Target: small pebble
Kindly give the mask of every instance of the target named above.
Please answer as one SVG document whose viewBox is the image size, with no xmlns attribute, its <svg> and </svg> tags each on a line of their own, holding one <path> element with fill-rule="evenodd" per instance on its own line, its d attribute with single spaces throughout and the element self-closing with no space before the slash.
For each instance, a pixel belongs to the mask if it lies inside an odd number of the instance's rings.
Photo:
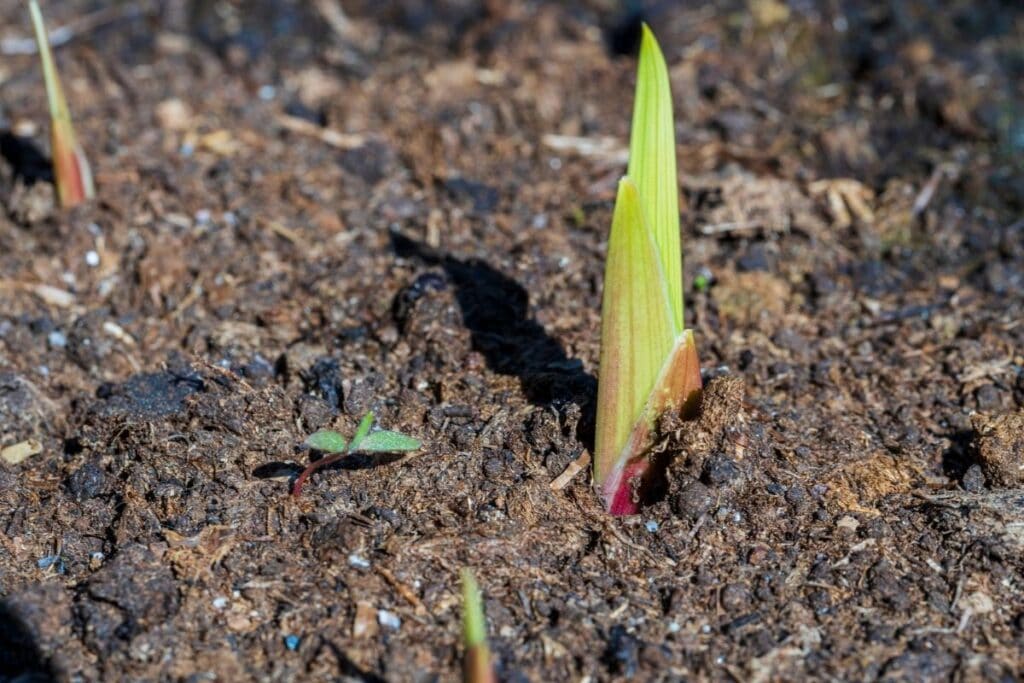
<svg viewBox="0 0 1024 683">
<path fill-rule="evenodd" d="M 383 627 L 394 630 L 398 630 L 401 626 L 401 621 L 399 617 L 393 613 L 382 609 L 378 611 L 378 623 Z"/>
<path fill-rule="evenodd" d="M 46 556 L 37 560 L 37 566 L 41 569 L 47 569 L 59 560 L 61 558 L 57 555 L 49 555 L 51 556 Z"/>
<path fill-rule="evenodd" d="M 88 266 L 93 267 L 97 267 L 100 263 L 100 259 L 98 253 L 94 250 L 89 250 L 85 255 L 85 261 Z"/>
<path fill-rule="evenodd" d="M 47 338 L 49 345 L 53 348 L 64 348 L 67 343 L 67 337 L 62 331 L 54 330 L 48 334 Z"/>
<path fill-rule="evenodd" d="M 967 469 L 962 478 L 962 486 L 967 492 L 974 493 L 980 493 L 984 491 L 986 483 L 984 473 L 980 465 L 974 464 Z"/>
<path fill-rule="evenodd" d="M 259 88 L 258 93 L 259 98 L 264 101 L 269 101 L 273 100 L 276 96 L 276 88 L 272 85 L 264 85 Z"/>
<path fill-rule="evenodd" d="M 284 643 L 286 648 L 290 651 L 296 651 L 301 643 L 301 640 L 299 636 L 293 634 L 289 634 L 284 637 Z"/>
<path fill-rule="evenodd" d="M 228 599 L 223 596 L 219 596 L 212 601 L 213 607 L 218 610 L 222 610 L 227 607 L 228 603 Z"/>
<path fill-rule="evenodd" d="M 206 209 L 201 209 L 196 212 L 194 217 L 196 223 L 200 225 L 206 225 L 210 223 L 212 216 L 211 212 Z"/>
<path fill-rule="evenodd" d="M 348 557 L 348 561 L 349 565 L 355 568 L 363 570 L 368 570 L 371 565 L 370 561 L 357 554 L 350 554 Z"/>
<path fill-rule="evenodd" d="M 655 533 L 659 530 L 659 526 L 657 521 L 652 520 L 648 520 L 645 524 L 647 531 L 651 533 Z"/>
</svg>

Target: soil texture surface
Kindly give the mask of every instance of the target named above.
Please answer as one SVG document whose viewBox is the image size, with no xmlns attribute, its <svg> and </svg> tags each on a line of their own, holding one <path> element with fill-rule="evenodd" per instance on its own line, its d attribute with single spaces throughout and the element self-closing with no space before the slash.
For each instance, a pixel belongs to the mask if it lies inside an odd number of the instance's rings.
<svg viewBox="0 0 1024 683">
<path fill-rule="evenodd" d="M 1006 0 L 628 2 L 445 0 L 44 2 L 77 131 L 95 170 L 98 199 L 67 211 L 55 205 L 45 93 L 25 3 L 0 0 L 0 681 L 458 681 L 462 659 L 459 569 L 473 567 L 483 592 L 491 646 L 501 681 L 1018 681 L 1024 673 L 1024 4 Z M 675 102 L 688 324 L 695 332 L 707 389 L 696 421 L 662 420 L 658 457 L 669 463 L 664 487 L 635 517 L 611 518 L 601 510 L 588 470 L 560 477 L 592 449 L 604 256 L 616 184 L 625 169 L 640 20 L 650 23 L 666 53 Z M 380 425 L 423 441 L 415 453 L 355 455 L 315 472 L 297 498 L 288 486 L 315 457 L 303 440 L 322 427 L 350 434 L 370 409 Z"/>
</svg>

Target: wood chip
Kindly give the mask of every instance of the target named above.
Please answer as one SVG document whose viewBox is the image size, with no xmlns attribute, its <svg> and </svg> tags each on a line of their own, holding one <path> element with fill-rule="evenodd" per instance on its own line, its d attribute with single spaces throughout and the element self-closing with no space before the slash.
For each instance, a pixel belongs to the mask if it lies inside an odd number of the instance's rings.
<svg viewBox="0 0 1024 683">
<path fill-rule="evenodd" d="M 0 458 L 9 464 L 16 465 L 24 461 L 30 457 L 38 454 L 42 452 L 42 444 L 37 440 L 31 438 L 26 440 L 4 448 L 0 452 Z"/>
<path fill-rule="evenodd" d="M 584 450 L 578 458 L 569 464 L 561 474 L 554 480 L 550 484 L 550 488 L 554 491 L 559 491 L 565 488 L 573 478 L 590 464 L 591 460 L 591 455 L 588 450 Z"/>
<path fill-rule="evenodd" d="M 366 638 L 373 637 L 378 633 L 377 610 L 371 603 L 364 601 L 359 601 L 356 606 L 356 610 L 352 630 L 352 634 L 354 638 Z"/>
<path fill-rule="evenodd" d="M 340 149 L 347 150 L 357 149 L 365 144 L 366 140 L 365 136 L 356 134 L 348 134 L 322 127 L 300 118 L 282 114 L 277 117 L 277 123 L 290 132 L 316 137 L 326 144 Z"/>
</svg>

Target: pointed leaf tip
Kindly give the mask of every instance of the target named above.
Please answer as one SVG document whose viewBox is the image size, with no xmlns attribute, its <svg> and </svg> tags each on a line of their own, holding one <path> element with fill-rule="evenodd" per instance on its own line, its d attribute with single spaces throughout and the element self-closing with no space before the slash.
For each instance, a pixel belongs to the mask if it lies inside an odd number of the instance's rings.
<svg viewBox="0 0 1024 683">
<path fill-rule="evenodd" d="M 667 65 L 657 40 L 649 27 L 643 24 L 633 116 L 632 120 L 628 174 L 636 183 L 640 196 L 644 214 L 659 252 L 659 256 L 668 286 L 675 330 L 678 335 L 683 329 L 682 261 L 679 222 L 679 212 L 673 108 Z"/>
<path fill-rule="evenodd" d="M 358 426 L 356 431 L 349 445 L 350 452 L 360 449 L 362 442 L 371 429 L 375 417 L 373 412 L 369 411 L 362 419 Z"/>
</svg>

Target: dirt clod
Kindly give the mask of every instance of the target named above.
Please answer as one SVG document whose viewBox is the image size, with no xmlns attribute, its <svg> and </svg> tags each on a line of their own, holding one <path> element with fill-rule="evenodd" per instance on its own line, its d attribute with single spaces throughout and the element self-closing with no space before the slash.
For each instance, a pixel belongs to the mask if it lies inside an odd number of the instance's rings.
<svg viewBox="0 0 1024 683">
<path fill-rule="evenodd" d="M 974 447 L 986 479 L 995 487 L 1019 487 L 1024 481 L 1024 411 L 993 416 L 976 415 L 971 419 L 974 430 Z"/>
</svg>

